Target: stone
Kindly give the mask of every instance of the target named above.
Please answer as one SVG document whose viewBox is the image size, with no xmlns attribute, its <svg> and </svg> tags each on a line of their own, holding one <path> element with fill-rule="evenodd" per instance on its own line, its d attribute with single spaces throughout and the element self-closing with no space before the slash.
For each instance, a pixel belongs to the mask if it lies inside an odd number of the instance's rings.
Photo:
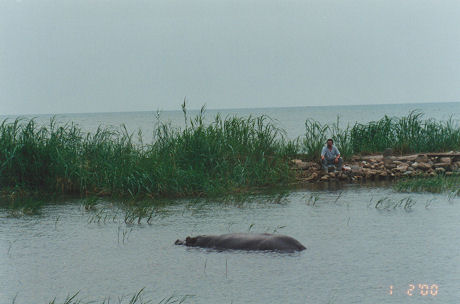
<svg viewBox="0 0 460 304">
<path fill-rule="evenodd" d="M 308 167 L 307 163 L 302 161 L 303 160 L 298 159 L 295 159 L 291 160 L 291 162 L 295 167 L 297 169 L 303 170 L 308 168 Z"/>
<path fill-rule="evenodd" d="M 341 172 L 330 170 L 326 173 L 322 171 L 320 162 L 305 161 L 299 158 L 290 160 L 291 169 L 294 170 L 298 181 L 311 182 L 327 181 L 331 182 L 340 180 L 347 182 L 366 180 L 386 180 L 395 179 L 401 177 L 425 176 L 450 175 L 460 172 L 460 153 L 450 155 L 443 153 L 419 154 L 401 156 L 388 155 L 384 157 L 380 155 L 359 156 L 353 157 L 353 161 L 347 162 L 348 166 L 344 166 Z"/>
<path fill-rule="evenodd" d="M 316 180 L 318 177 L 318 173 L 314 172 L 310 175 L 310 176 L 305 179 L 308 181 Z"/>
<path fill-rule="evenodd" d="M 363 170 L 362 167 L 361 167 L 357 165 L 352 165 L 351 168 L 351 172 L 356 175 L 357 174 L 362 174 Z"/>
<path fill-rule="evenodd" d="M 439 174 L 441 174 L 446 172 L 446 169 L 442 167 L 437 167 L 436 169 L 435 167 L 435 172 Z"/>
<path fill-rule="evenodd" d="M 347 175 L 342 173 L 342 174 L 339 175 L 339 179 L 343 181 L 343 180 L 347 180 L 348 178 L 348 176 Z"/>
<path fill-rule="evenodd" d="M 415 161 L 417 159 L 418 155 L 416 154 L 414 155 L 409 155 L 398 157 L 399 160 L 404 161 Z"/>
<path fill-rule="evenodd" d="M 371 178 L 371 179 L 375 177 L 377 175 L 377 171 L 376 170 L 368 169 L 369 170 L 365 170 L 364 173 L 365 177 L 367 178 Z"/>
<path fill-rule="evenodd" d="M 393 169 L 397 167 L 397 164 L 393 163 L 388 163 L 390 164 L 385 164 L 385 168 L 389 169 Z"/>
<path fill-rule="evenodd" d="M 384 163 L 388 161 L 392 161 L 396 160 L 396 157 L 392 156 L 389 156 L 384 158 L 383 157 L 382 162 L 384 162 Z"/>
<path fill-rule="evenodd" d="M 307 167 L 311 169 L 321 169 L 321 165 L 317 162 L 306 162 Z"/>
<path fill-rule="evenodd" d="M 425 163 L 429 161 L 428 156 L 425 154 L 420 154 L 416 157 L 415 162 L 421 163 Z"/>
<path fill-rule="evenodd" d="M 447 169 L 450 165 L 450 163 L 446 163 L 440 162 L 439 163 L 435 163 L 434 166 L 436 168 L 442 168 Z"/>
<path fill-rule="evenodd" d="M 413 175 L 413 171 L 405 171 L 403 174 L 403 176 L 412 176 Z"/>
<path fill-rule="evenodd" d="M 351 172 L 351 170 L 352 170 L 350 166 L 344 165 L 342 168 L 343 171 L 346 172 Z"/>
<path fill-rule="evenodd" d="M 409 167 L 410 166 L 403 164 L 401 164 L 396 167 L 396 171 L 403 172 L 407 171 Z"/>
<path fill-rule="evenodd" d="M 431 169 L 432 167 L 433 166 L 429 163 L 418 163 L 416 168 L 418 169 L 425 170 L 425 171 Z"/>
<path fill-rule="evenodd" d="M 450 165 L 451 163 L 452 165 L 452 159 L 449 157 L 441 157 L 440 159 L 440 163 L 446 163 Z"/>
</svg>

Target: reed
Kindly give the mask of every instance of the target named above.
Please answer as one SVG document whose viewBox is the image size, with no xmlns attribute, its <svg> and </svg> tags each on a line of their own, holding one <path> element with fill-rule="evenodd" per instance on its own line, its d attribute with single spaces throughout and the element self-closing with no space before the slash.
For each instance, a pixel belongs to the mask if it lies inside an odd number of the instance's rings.
<svg viewBox="0 0 460 304">
<path fill-rule="evenodd" d="M 99 127 L 94 133 L 85 133 L 75 124 L 58 124 L 54 118 L 45 126 L 37 124 L 35 120 L 17 119 L 13 121 L 4 120 L 0 126 L 0 186 L 4 189 L 16 189 L 63 194 L 159 197 L 164 196 L 205 196 L 234 191 L 238 189 L 288 183 L 293 178 L 288 161 L 297 151 L 295 142 L 286 140 L 284 132 L 267 116 L 242 118 L 233 116 L 223 118 L 218 114 L 210 124 L 204 124 L 204 109 L 195 117 L 189 118 L 184 105 L 185 128 L 177 129 L 158 120 L 152 144 L 144 144 L 140 134 L 138 139 L 133 139 L 133 134 L 128 133 L 126 127 L 114 128 Z"/>
<path fill-rule="evenodd" d="M 410 211 L 412 208 L 416 203 L 416 201 L 410 197 L 408 197 L 398 200 L 396 200 L 390 197 L 383 197 L 376 201 L 375 208 L 379 210 L 390 210 L 400 208 L 402 208 L 407 211 Z M 370 204 L 373 201 L 371 200 Z"/>
<path fill-rule="evenodd" d="M 320 151 L 328 137 L 332 138 L 345 159 L 349 159 L 352 155 L 377 153 L 383 151 L 388 148 L 392 148 L 394 152 L 399 154 L 425 152 L 440 152 L 452 150 L 460 150 L 460 126 L 451 118 L 446 121 L 438 121 L 430 118 L 425 119 L 423 113 L 416 111 L 412 111 L 407 116 L 399 117 L 393 117 L 385 116 L 379 120 L 366 123 L 356 123 L 352 126 L 341 127 L 338 118 L 336 123 L 329 125 L 322 124 L 312 119 L 307 120 L 305 124 L 306 128 L 306 134 L 302 148 L 308 159 L 313 160 L 318 160 Z"/>
<path fill-rule="evenodd" d="M 400 180 L 393 186 L 395 190 L 402 192 L 424 192 L 441 193 L 446 192 L 452 195 L 456 196 L 460 195 L 460 175 L 447 176 L 445 175 L 440 175 L 433 177 L 420 177 L 409 179 Z"/>
<path fill-rule="evenodd" d="M 76 292 L 75 294 L 67 296 L 62 302 L 57 302 L 56 298 L 49 302 L 49 304 L 60 304 L 58 303 L 67 304 L 91 304 L 89 303 L 97 304 L 95 303 L 106 304 L 114 303 L 121 304 L 145 304 L 149 303 L 168 304 L 179 304 L 188 302 L 188 299 L 192 297 L 191 295 L 179 296 L 171 295 L 173 296 L 166 297 L 155 303 L 152 299 L 145 300 L 144 287 L 137 292 L 130 296 L 121 296 L 117 297 L 112 301 L 110 297 L 107 297 L 99 301 L 94 300 L 88 301 L 84 301 L 78 298 L 80 292 Z M 14 298 L 12 304 L 16 303 L 16 298 Z"/>
</svg>

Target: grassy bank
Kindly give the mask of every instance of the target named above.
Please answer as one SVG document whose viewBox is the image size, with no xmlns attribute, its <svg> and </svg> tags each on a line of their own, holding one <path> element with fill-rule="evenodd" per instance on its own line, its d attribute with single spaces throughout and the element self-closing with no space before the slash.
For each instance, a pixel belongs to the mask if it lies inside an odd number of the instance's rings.
<svg viewBox="0 0 460 304">
<path fill-rule="evenodd" d="M 115 128 L 100 127 L 93 133 L 83 132 L 79 126 L 71 123 L 61 125 L 52 119 L 48 125 L 38 125 L 35 120 L 18 119 L 14 121 L 4 120 L 0 126 L 0 191 L 13 197 L 31 193 L 76 194 L 80 195 L 150 197 L 210 196 L 243 191 L 253 188 L 288 184 L 296 178 L 289 166 L 289 160 L 301 153 L 311 160 L 317 160 L 326 139 L 332 137 L 346 159 L 356 154 L 375 153 L 391 147 L 396 153 L 429 152 L 460 150 L 460 127 L 451 120 L 439 121 L 424 119 L 422 114 L 414 112 L 400 118 L 384 117 L 380 120 L 363 124 L 357 123 L 352 126 L 341 127 L 339 120 L 331 125 L 324 125 L 312 120 L 306 120 L 306 136 L 294 141 L 285 139 L 285 132 L 266 116 L 244 118 L 233 116 L 224 117 L 217 115 L 212 122 L 204 124 L 204 108 L 196 117 L 188 117 L 183 104 L 186 127 L 179 129 L 158 120 L 154 132 L 154 140 L 150 143 L 144 143 L 141 134 L 130 134 L 125 127 Z"/>
<path fill-rule="evenodd" d="M 356 123 L 342 127 L 338 118 L 336 123 L 329 125 L 322 124 L 314 120 L 307 120 L 305 124 L 306 128 L 306 134 L 302 145 L 303 151 L 310 160 L 317 160 L 319 153 L 327 138 L 333 138 L 340 151 L 345 158 L 349 158 L 353 155 L 360 154 L 366 154 L 382 152 L 387 148 L 392 148 L 394 152 L 400 154 L 424 152 L 441 152 L 453 150 L 460 150 L 460 126 L 451 119 L 446 121 L 438 121 L 433 119 L 425 118 L 422 113 L 414 111 L 405 116 L 401 117 L 391 117 L 385 116 L 379 120 L 366 123 Z"/>
<path fill-rule="evenodd" d="M 216 194 L 233 191 L 244 188 L 286 183 L 291 180 L 292 174 L 289 169 L 288 160 L 296 151 L 295 144 L 283 139 L 283 132 L 266 116 L 244 118 L 216 116 L 212 123 L 204 124 L 204 109 L 197 117 L 189 118 L 184 108 L 185 128 L 177 129 L 165 123 L 158 121 L 155 131 L 155 138 L 152 143 L 144 144 L 140 134 L 135 138 L 123 127 L 116 129 L 99 127 L 95 133 L 84 133 L 79 126 L 72 124 L 58 124 L 54 119 L 46 126 L 39 125 L 33 120 L 18 119 L 14 121 L 4 121 L 0 126 L 0 186 L 4 192 L 11 193 L 26 191 L 85 195 L 90 194 L 120 196 L 196 196 Z"/>
<path fill-rule="evenodd" d="M 453 195 L 460 195 L 460 175 L 447 176 L 443 175 L 439 175 L 435 177 L 419 178 L 406 179 L 398 181 L 394 186 L 395 190 L 402 192 L 424 192 L 441 193 L 445 192 L 449 193 Z"/>
</svg>

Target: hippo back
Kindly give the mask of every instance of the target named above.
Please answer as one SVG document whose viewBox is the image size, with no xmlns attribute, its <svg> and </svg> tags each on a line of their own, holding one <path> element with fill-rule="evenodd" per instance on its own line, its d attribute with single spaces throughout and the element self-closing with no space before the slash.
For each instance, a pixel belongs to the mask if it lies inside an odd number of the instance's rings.
<svg viewBox="0 0 460 304">
<path fill-rule="evenodd" d="M 186 240 L 185 245 L 194 247 L 211 248 L 221 250 L 231 249 L 236 250 L 265 250 L 287 252 L 300 251 L 306 249 L 302 244 L 295 239 L 291 237 L 283 235 L 271 234 L 264 233 L 260 234 L 250 233 L 231 233 L 233 234 L 213 235 L 204 235 L 193 237 L 188 237 Z"/>
</svg>

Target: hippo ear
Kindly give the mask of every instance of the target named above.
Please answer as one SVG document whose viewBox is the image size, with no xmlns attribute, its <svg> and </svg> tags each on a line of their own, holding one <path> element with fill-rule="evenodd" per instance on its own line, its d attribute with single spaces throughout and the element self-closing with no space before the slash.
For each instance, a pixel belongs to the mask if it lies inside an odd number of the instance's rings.
<svg viewBox="0 0 460 304">
<path fill-rule="evenodd" d="M 196 237 L 188 237 L 190 236 L 186 237 L 185 244 L 188 246 L 193 246 L 196 242 Z"/>
</svg>

